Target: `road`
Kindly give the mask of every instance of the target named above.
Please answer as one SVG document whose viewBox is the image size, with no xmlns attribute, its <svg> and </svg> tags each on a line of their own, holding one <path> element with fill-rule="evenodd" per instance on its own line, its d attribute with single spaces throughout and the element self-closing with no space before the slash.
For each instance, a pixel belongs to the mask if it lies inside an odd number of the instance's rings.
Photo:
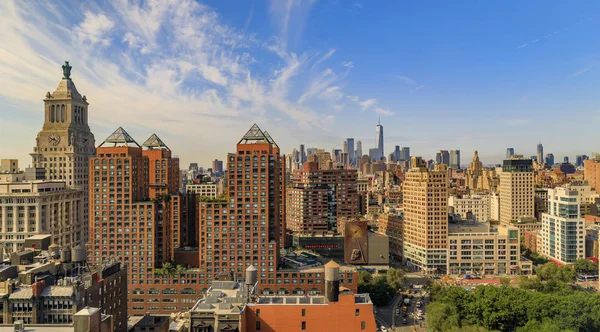
<svg viewBox="0 0 600 332">
<path fill-rule="evenodd" d="M 418 326 L 424 325 L 424 321 L 419 321 L 414 318 L 414 314 L 416 313 L 416 302 L 422 296 L 419 294 L 411 294 L 413 299 L 408 307 L 407 314 L 407 324 L 402 324 L 402 305 L 400 305 L 400 314 L 396 316 L 395 310 L 401 300 L 401 295 L 397 294 L 387 306 L 383 307 L 377 307 L 377 312 L 376 319 L 379 326 L 385 326 L 390 331 L 419 332 L 427 330 Z M 417 285 L 424 285 L 427 279 L 421 273 L 407 273 L 404 288 L 408 288 L 410 284 Z M 425 294 L 424 298 L 427 302 L 429 297 Z M 425 313 L 425 304 L 421 308 Z"/>
</svg>

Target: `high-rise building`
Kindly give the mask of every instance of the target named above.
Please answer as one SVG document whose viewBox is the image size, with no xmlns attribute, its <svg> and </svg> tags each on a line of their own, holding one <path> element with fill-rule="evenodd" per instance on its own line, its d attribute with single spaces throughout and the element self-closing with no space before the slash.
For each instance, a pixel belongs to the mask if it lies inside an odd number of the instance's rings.
<svg viewBox="0 0 600 332">
<path fill-rule="evenodd" d="M 84 191 L 67 187 L 65 182 L 25 179 L 22 173 L 12 174 L 0 174 L 0 242 L 8 252 L 17 252 L 22 249 L 25 239 L 35 235 L 46 234 L 51 235 L 51 242 L 63 248 L 72 248 L 78 245 L 85 245 L 83 220 L 84 210 Z"/>
<path fill-rule="evenodd" d="M 229 200 L 200 202 L 199 212 L 200 234 L 199 238 L 201 265 L 206 279 L 200 282 L 205 283 L 215 278 L 221 273 L 230 273 L 242 277 L 245 270 L 251 264 L 256 265 L 265 281 L 269 270 L 271 278 L 279 260 L 279 250 L 281 233 L 280 228 L 282 223 L 280 210 L 282 201 L 282 159 L 279 148 L 255 123 L 237 144 L 237 152 L 228 154 Z"/>
<path fill-rule="evenodd" d="M 393 154 L 392 152 L 393 157 L 390 161 L 396 162 L 400 161 L 400 157 L 401 153 L 400 146 L 396 145 Z"/>
<path fill-rule="evenodd" d="M 348 146 L 347 141 L 344 141 L 343 144 L 343 153 L 348 153 Z"/>
<path fill-rule="evenodd" d="M 483 180 L 482 175 L 483 177 L 483 167 L 482 162 L 479 160 L 478 151 L 475 149 L 474 154 L 472 161 L 466 171 L 466 187 L 472 190 L 483 189 L 483 186 L 481 182 Z"/>
<path fill-rule="evenodd" d="M 380 122 L 380 117 L 379 120 L 377 127 L 376 125 L 376 142 L 377 146 L 376 148 L 378 151 L 377 160 L 383 160 L 385 156 L 384 151 L 384 134 L 383 127 Z"/>
<path fill-rule="evenodd" d="M 363 156 L 362 146 L 362 142 L 361 141 L 357 141 L 356 143 L 356 147 L 355 156 L 356 160 Z"/>
<path fill-rule="evenodd" d="M 450 168 L 456 170 L 460 169 L 460 150 L 451 150 L 450 153 Z"/>
<path fill-rule="evenodd" d="M 506 153 L 506 158 L 504 159 L 509 160 L 512 158 L 515 153 L 514 148 L 507 148 Z"/>
<path fill-rule="evenodd" d="M 172 156 L 170 151 L 155 134 L 141 146 L 122 128 L 118 129 L 96 148 L 96 155 L 90 162 L 90 193 L 91 197 L 90 212 L 90 227 L 89 260 L 92 265 L 101 265 L 103 261 L 116 257 L 127 263 L 129 270 L 129 290 L 134 294 L 145 294 L 150 297 L 157 297 L 153 293 L 165 288 L 159 280 L 155 280 L 154 270 L 162 267 L 163 263 L 173 259 L 173 253 L 176 248 L 183 245 L 180 240 L 183 235 L 180 229 L 186 221 L 185 199 L 178 195 L 178 186 L 180 173 L 178 160 Z M 129 303 L 129 314 L 145 314 L 146 307 L 137 301 Z"/>
<path fill-rule="evenodd" d="M 402 147 L 400 155 L 400 161 L 410 161 L 411 159 L 410 152 L 410 148 L 408 147 Z"/>
<path fill-rule="evenodd" d="M 310 232 L 315 231 L 320 232 L 335 231 L 337 219 L 341 217 L 350 218 L 356 217 L 359 212 L 359 197 L 357 191 L 357 182 L 358 174 L 356 169 L 340 169 L 322 170 L 316 162 L 306 162 L 302 170 L 294 171 L 291 177 L 291 187 L 287 189 L 287 200 L 286 223 L 289 230 L 293 232 Z"/>
<path fill-rule="evenodd" d="M 221 160 L 215 159 L 214 161 L 213 159 L 212 166 L 213 172 L 219 175 L 223 175 L 223 161 Z"/>
<path fill-rule="evenodd" d="M 301 144 L 300 147 L 299 156 L 299 160 L 300 164 L 303 164 L 306 160 L 307 154 L 306 156 L 305 148 L 304 144 Z"/>
<path fill-rule="evenodd" d="M 584 160 L 584 180 L 588 182 L 592 189 L 599 193 L 600 193 L 600 158 L 596 157 L 595 159 Z"/>
<path fill-rule="evenodd" d="M 347 147 L 347 151 L 349 155 L 350 164 L 355 165 L 356 163 L 355 149 L 354 142 L 354 138 L 347 138 L 346 143 Z"/>
<path fill-rule="evenodd" d="M 552 153 L 548 153 L 547 155 L 546 153 L 545 163 L 550 166 L 554 165 L 554 155 Z"/>
<path fill-rule="evenodd" d="M 537 158 L 537 162 L 541 164 L 545 162 L 544 161 L 543 146 L 541 142 L 537 144 L 537 152 L 536 156 Z"/>
<path fill-rule="evenodd" d="M 436 164 L 433 170 L 429 171 L 425 161 L 419 157 L 411 157 L 411 169 L 405 173 L 404 192 L 404 255 L 409 262 L 428 273 L 436 271 L 443 273 L 446 269 L 447 251 L 448 217 L 448 175 L 447 166 L 443 164 Z"/>
<path fill-rule="evenodd" d="M 370 160 L 374 162 L 378 160 L 379 160 L 379 150 L 376 148 L 370 148 L 369 151 L 369 157 L 372 159 Z"/>
<path fill-rule="evenodd" d="M 95 154 L 95 140 L 88 124 L 88 102 L 86 96 L 82 96 L 77 90 L 74 83 L 71 79 L 71 67 L 67 61 L 63 66 L 63 77 L 56 89 L 53 93 L 48 92 L 44 100 L 44 121 L 42 129 L 37 135 L 36 144 L 31 155 L 33 168 L 46 168 L 46 180 L 60 180 L 65 181 L 68 187 L 78 189 L 84 192 L 83 228 L 84 242 L 88 240 L 88 176 L 89 159 Z"/>
<path fill-rule="evenodd" d="M 522 217 L 529 217 L 533 218 L 535 214 L 534 198 L 535 194 L 534 185 L 534 174 L 532 166 L 532 160 L 520 158 L 513 156 L 512 159 L 503 161 L 502 171 L 500 173 L 500 222 L 504 224 L 508 224 Z"/>
<path fill-rule="evenodd" d="M 542 254 L 553 260 L 559 261 L 561 263 L 573 263 L 580 258 L 585 258 L 585 230 L 584 221 L 580 214 L 580 200 L 578 190 L 570 188 L 569 185 L 552 189 L 548 189 L 548 213 L 542 213 L 542 246 L 541 250 Z"/>
<path fill-rule="evenodd" d="M 438 151 L 436 154 L 436 164 L 443 164 L 449 166 L 450 166 L 450 155 L 448 151 L 446 150 L 438 150 Z"/>
<path fill-rule="evenodd" d="M 568 156 L 564 156 L 563 161 L 563 163 L 567 163 L 568 165 L 569 161 L 569 157 Z"/>
</svg>

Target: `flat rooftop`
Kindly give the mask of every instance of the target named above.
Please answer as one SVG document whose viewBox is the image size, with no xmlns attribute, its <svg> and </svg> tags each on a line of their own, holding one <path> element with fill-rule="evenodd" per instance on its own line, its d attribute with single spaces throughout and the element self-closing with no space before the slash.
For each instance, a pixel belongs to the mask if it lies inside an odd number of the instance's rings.
<svg viewBox="0 0 600 332">
<path fill-rule="evenodd" d="M 37 325 L 25 325 L 23 332 L 74 332 L 74 327 L 71 325 L 59 325 L 43 324 Z M 11 325 L 2 324 L 4 325 L 0 325 L 0 332 L 15 332 L 14 327 L 11 323 Z"/>
</svg>

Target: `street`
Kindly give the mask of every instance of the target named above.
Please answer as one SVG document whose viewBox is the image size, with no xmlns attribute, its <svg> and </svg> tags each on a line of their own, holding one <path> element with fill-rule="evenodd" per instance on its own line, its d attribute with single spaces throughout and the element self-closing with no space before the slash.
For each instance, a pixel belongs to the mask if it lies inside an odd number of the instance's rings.
<svg viewBox="0 0 600 332">
<path fill-rule="evenodd" d="M 386 307 L 377 307 L 376 319 L 379 326 L 383 326 L 389 331 L 406 331 L 404 332 L 426 331 L 424 320 L 417 320 L 415 315 L 417 310 L 416 304 L 419 299 L 422 303 L 421 309 L 423 313 L 422 316 L 425 316 L 425 308 L 426 304 L 429 300 L 427 294 L 422 295 L 422 291 L 419 291 L 415 294 L 411 292 L 412 299 L 410 305 L 407 306 L 406 317 L 403 318 L 402 302 L 402 295 L 398 293 Z M 417 272 L 407 273 L 404 283 L 404 289 L 408 289 L 410 285 L 424 285 L 427 279 L 420 273 Z M 400 308 L 398 316 L 396 314 L 396 308 Z M 406 319 L 406 324 L 402 323 L 404 318 Z"/>
</svg>

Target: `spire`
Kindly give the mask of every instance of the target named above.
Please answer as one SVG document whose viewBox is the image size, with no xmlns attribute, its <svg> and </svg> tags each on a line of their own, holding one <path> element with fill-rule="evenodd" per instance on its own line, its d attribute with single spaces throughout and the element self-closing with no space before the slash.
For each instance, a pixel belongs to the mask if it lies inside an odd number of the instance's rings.
<svg viewBox="0 0 600 332">
<path fill-rule="evenodd" d="M 112 133 L 103 143 L 101 143 L 99 147 L 101 147 L 106 143 L 113 143 L 115 147 L 119 144 L 126 146 L 129 146 L 129 143 L 134 144 L 138 147 L 140 147 L 140 145 L 121 127 L 120 127 Z"/>
<path fill-rule="evenodd" d="M 77 90 L 74 83 L 71 79 L 71 70 L 72 68 L 67 60 L 65 63 L 62 67 L 63 73 L 63 77 L 55 91 L 51 94 L 46 96 L 46 100 L 57 99 L 77 100 L 82 102 L 87 103 L 87 99 L 80 94 Z"/>
<path fill-rule="evenodd" d="M 381 125 L 380 122 L 381 117 L 379 114 L 378 119 L 378 125 L 380 126 Z"/>
</svg>

